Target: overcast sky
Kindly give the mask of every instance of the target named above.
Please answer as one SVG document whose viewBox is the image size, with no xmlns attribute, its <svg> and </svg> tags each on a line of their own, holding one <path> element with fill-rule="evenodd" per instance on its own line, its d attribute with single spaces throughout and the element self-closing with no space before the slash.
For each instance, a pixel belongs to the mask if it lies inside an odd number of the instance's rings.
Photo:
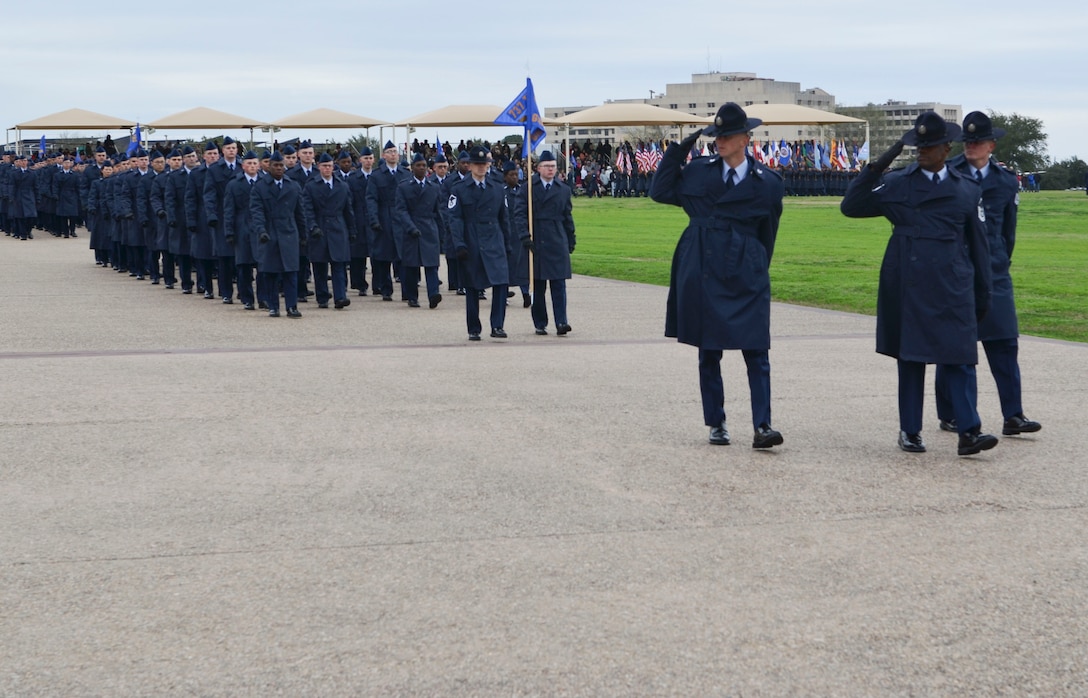
<svg viewBox="0 0 1088 698">
<path fill-rule="evenodd" d="M 0 46 L 0 119 L 5 127 L 75 106 L 144 122 L 200 105 L 268 121 L 323 106 L 395 122 L 448 104 L 507 104 L 532 76 L 539 106 L 596 105 L 605 100 L 642 97 L 706 71 L 739 72 L 825 89 L 846 106 L 897 100 L 961 104 L 964 110 L 1014 112 L 1042 120 L 1051 158 L 1088 157 L 1083 141 L 1088 119 L 1088 14 L 1078 3 L 1028 2 L 859 2 L 851 0 L 773 0 L 761 3 L 577 2 L 516 3 L 428 0 L 404 3 L 303 1 L 148 3 L 74 0 L 4 4 L 3 19 L 8 32 Z M 470 130 L 438 134 L 445 140 L 501 136 L 504 131 Z M 350 132 L 312 132 L 313 141 L 342 140 Z M 429 128 L 413 135 L 434 140 Z M 203 135 L 179 132 L 170 138 Z"/>
</svg>

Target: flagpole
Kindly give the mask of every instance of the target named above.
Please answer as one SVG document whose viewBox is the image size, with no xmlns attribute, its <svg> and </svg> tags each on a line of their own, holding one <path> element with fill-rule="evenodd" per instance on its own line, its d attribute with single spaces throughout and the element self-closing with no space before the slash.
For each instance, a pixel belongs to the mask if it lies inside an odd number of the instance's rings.
<svg viewBox="0 0 1088 698">
<path fill-rule="evenodd" d="M 529 288 L 531 294 L 535 293 L 534 276 L 534 264 L 535 260 L 533 246 L 534 239 L 533 232 L 533 202 L 532 159 L 531 136 L 530 128 L 526 126 L 525 133 L 524 147 L 527 153 L 526 162 L 526 172 L 527 194 L 528 226 L 530 245 L 528 258 L 529 268 Z"/>
</svg>

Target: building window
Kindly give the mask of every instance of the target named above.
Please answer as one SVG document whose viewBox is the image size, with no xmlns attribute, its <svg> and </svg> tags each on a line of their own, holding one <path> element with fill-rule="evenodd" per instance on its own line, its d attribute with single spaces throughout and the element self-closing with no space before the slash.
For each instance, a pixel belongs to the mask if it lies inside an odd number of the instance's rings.
<svg viewBox="0 0 1088 698">
<path fill-rule="evenodd" d="M 697 108 L 697 104 L 695 103 L 689 103 L 688 106 L 689 109 L 693 109 Z"/>
<path fill-rule="evenodd" d="M 677 108 L 677 104 L 669 104 L 669 109 L 676 110 Z"/>
<path fill-rule="evenodd" d="M 745 104 L 745 106 L 750 106 L 754 103 L 751 101 L 746 101 Z"/>
<path fill-rule="evenodd" d="M 707 107 L 712 109 L 716 107 L 716 104 L 712 102 L 708 103 L 707 102 Z"/>
</svg>

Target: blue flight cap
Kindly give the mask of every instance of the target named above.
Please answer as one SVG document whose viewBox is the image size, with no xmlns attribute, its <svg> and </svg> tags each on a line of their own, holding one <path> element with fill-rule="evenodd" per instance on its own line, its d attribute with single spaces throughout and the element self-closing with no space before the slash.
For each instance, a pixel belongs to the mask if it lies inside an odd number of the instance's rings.
<svg viewBox="0 0 1088 698">
<path fill-rule="evenodd" d="M 323 152 L 320 156 L 317 161 L 319 163 L 324 163 L 328 162 L 329 163 L 334 162 L 332 155 L 327 152 Z"/>
<path fill-rule="evenodd" d="M 341 149 L 335 159 L 340 160 L 346 159 L 351 160 L 351 154 L 345 149 Z"/>
<path fill-rule="evenodd" d="M 260 159 L 270 159 L 270 158 L 272 154 L 268 149 L 264 149 L 261 154 Z"/>
<path fill-rule="evenodd" d="M 444 163 L 448 162 L 446 157 L 440 152 L 434 157 L 434 163 Z"/>
<path fill-rule="evenodd" d="M 387 140 L 382 150 L 395 149 L 396 147 L 391 140 Z"/>
<path fill-rule="evenodd" d="M 229 136 L 225 136 L 223 142 L 223 146 L 234 144 L 237 142 L 231 137 Z"/>
<path fill-rule="evenodd" d="M 249 149 L 244 155 L 242 159 L 245 160 L 251 160 L 258 159 L 257 153 Z"/>
<path fill-rule="evenodd" d="M 413 164 L 417 162 L 426 162 L 426 157 L 421 153 L 416 153 L 413 158 L 412 161 Z"/>
<path fill-rule="evenodd" d="M 308 148 L 312 148 L 313 146 L 310 140 L 304 140 L 299 143 L 298 149 L 300 150 Z"/>
<path fill-rule="evenodd" d="M 167 156 L 168 158 L 181 157 L 182 153 L 178 148 L 173 148 Z"/>
<path fill-rule="evenodd" d="M 282 155 L 291 155 L 296 154 L 296 150 L 293 146 L 289 145 L 285 145 L 282 150 Z M 276 151 L 279 152 L 281 151 Z"/>
<path fill-rule="evenodd" d="M 186 145 L 182 151 L 182 156 L 196 153 L 195 149 L 190 145 Z"/>
<path fill-rule="evenodd" d="M 556 159 L 552 152 L 548 150 L 543 150 L 537 162 L 552 162 L 556 161 Z"/>
<path fill-rule="evenodd" d="M 373 152 L 371 148 L 365 145 L 359 152 L 360 156 L 365 156 L 369 155 L 372 156 Z"/>
<path fill-rule="evenodd" d="M 206 143 L 204 148 L 205 152 L 214 151 L 218 152 L 219 149 L 218 146 L 214 140 L 210 140 Z"/>
<path fill-rule="evenodd" d="M 150 159 L 155 160 L 164 158 L 164 154 L 157 150 L 155 150 L 150 153 Z"/>
<path fill-rule="evenodd" d="M 458 161 L 467 161 L 469 158 L 468 152 L 463 150 L 459 152 L 458 157 Z"/>
<path fill-rule="evenodd" d="M 513 161 L 507 161 L 502 168 L 503 173 L 513 171 L 517 171 L 518 167 Z"/>
<path fill-rule="evenodd" d="M 132 157 L 146 157 L 150 154 L 145 149 L 141 148 L 137 148 L 133 153 Z"/>
<path fill-rule="evenodd" d="M 106 153 L 104 146 L 100 145 L 95 148 L 96 153 L 100 152 L 102 153 Z"/>
<path fill-rule="evenodd" d="M 283 155 L 279 150 L 273 152 L 270 157 L 270 161 L 275 162 L 283 162 Z"/>
</svg>

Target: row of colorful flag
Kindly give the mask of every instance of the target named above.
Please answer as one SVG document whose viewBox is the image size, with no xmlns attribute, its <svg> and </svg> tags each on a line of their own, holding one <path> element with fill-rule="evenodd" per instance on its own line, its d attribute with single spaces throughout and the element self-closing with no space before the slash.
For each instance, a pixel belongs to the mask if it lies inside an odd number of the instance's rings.
<svg viewBox="0 0 1088 698">
<path fill-rule="evenodd" d="M 858 170 L 869 158 L 869 145 L 867 141 L 862 144 L 833 139 L 829 142 L 814 140 L 787 142 L 783 139 L 776 144 L 773 140 L 762 144 L 757 140 L 752 141 L 748 150 L 755 160 L 771 167 L 782 167 L 841 170 Z"/>
</svg>

